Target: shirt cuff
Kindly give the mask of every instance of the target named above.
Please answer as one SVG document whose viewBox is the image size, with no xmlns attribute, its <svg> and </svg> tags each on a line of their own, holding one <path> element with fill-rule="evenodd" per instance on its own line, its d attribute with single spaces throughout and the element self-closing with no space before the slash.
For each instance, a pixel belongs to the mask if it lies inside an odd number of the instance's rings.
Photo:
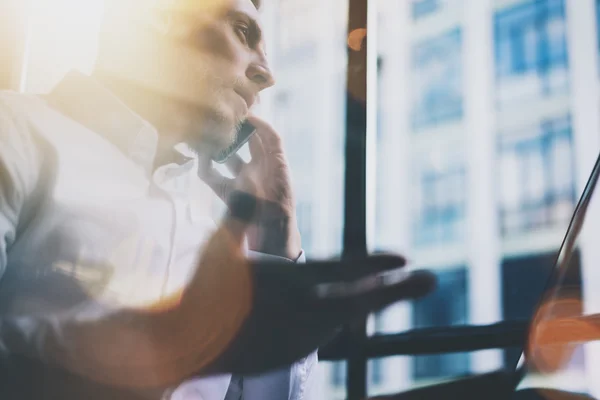
<svg viewBox="0 0 600 400">
<path fill-rule="evenodd" d="M 262 253 L 248 250 L 248 257 L 254 260 L 275 261 L 300 264 L 306 262 L 305 252 L 302 249 L 298 258 L 295 260 L 283 257 Z"/>
</svg>

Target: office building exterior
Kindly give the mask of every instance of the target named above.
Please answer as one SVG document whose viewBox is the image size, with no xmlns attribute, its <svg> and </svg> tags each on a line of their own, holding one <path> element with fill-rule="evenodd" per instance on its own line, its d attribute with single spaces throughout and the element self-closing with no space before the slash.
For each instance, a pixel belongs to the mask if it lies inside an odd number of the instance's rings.
<svg viewBox="0 0 600 400">
<path fill-rule="evenodd" d="M 434 294 L 413 304 L 398 304 L 371 318 L 370 327 L 373 332 L 391 333 L 413 328 L 468 324 L 489 324 L 509 319 L 528 318 L 547 277 L 578 197 L 592 168 L 600 143 L 599 118 L 597 4 L 591 0 L 439 0 L 381 1 L 372 2 L 377 9 L 378 87 L 371 100 L 378 102 L 376 141 L 376 169 L 371 219 L 370 249 L 402 252 L 414 261 L 414 266 L 432 269 L 438 274 L 439 288 Z M 280 87 L 274 89 L 270 118 L 287 118 L 287 114 L 333 130 L 317 128 L 296 129 L 302 123 L 280 124 L 286 142 L 315 143 L 322 153 L 342 156 L 341 125 L 339 84 L 344 80 L 340 59 L 345 44 L 339 37 L 345 20 L 334 18 L 343 14 L 344 4 L 311 4 L 300 8 L 313 15 L 281 11 L 297 1 L 281 1 L 277 10 L 270 9 L 276 37 L 290 35 L 291 27 L 304 26 L 300 41 L 315 37 L 313 53 L 288 60 L 284 53 L 273 53 L 280 84 L 301 84 L 309 94 L 288 110 L 277 108 Z M 457 354 L 389 358 L 369 361 L 369 393 L 393 392 L 471 372 L 481 372 L 515 365 L 518 349 Z M 291 165 L 308 185 L 297 189 L 307 205 L 299 209 L 301 221 L 310 221 L 308 236 L 339 235 L 341 213 L 324 219 L 313 213 L 342 190 L 322 181 L 333 178 L 343 179 L 339 157 L 321 157 L 313 153 L 308 174 L 304 166 Z M 344 398 L 345 363 L 324 363 L 319 370 L 322 399 Z M 593 231 L 585 231 L 576 261 L 586 279 L 599 273 L 584 262 L 595 256 L 597 250 L 589 243 Z M 314 82 L 304 71 L 316 71 L 317 86 L 307 89 Z M 598 363 L 591 352 L 580 363 Z M 329 253 L 335 254 L 339 248 L 328 247 Z M 310 256 L 313 242 L 307 242 Z M 309 48 L 298 45 L 299 52 Z"/>
</svg>

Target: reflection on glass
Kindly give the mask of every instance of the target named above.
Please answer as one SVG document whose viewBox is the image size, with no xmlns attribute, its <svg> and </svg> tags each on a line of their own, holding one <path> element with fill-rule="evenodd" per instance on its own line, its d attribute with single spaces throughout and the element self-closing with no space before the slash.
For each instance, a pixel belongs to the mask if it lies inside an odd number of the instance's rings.
<svg viewBox="0 0 600 400">
<path fill-rule="evenodd" d="M 579 393 L 593 396 L 597 398 L 600 388 L 597 383 L 597 376 L 599 371 L 598 358 L 598 346 L 597 342 L 600 338 L 600 326 L 597 312 L 599 303 L 592 293 L 596 286 L 593 274 L 582 274 L 579 258 L 580 233 L 582 229 L 594 229 L 597 222 L 596 218 L 600 205 L 595 189 L 599 172 L 596 167 L 592 175 L 592 179 L 582 198 L 570 227 L 548 286 L 545 291 L 543 299 L 536 310 L 525 351 L 525 357 L 521 361 L 524 375 L 519 385 L 519 389 L 551 389 L 563 392 Z"/>
</svg>

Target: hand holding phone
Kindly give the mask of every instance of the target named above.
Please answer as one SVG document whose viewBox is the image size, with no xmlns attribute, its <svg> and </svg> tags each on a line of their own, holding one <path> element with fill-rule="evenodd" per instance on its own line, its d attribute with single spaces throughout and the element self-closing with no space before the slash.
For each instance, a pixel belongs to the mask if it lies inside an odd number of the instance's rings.
<svg viewBox="0 0 600 400">
<path fill-rule="evenodd" d="M 218 153 L 213 157 L 213 161 L 222 164 L 226 162 L 230 157 L 238 152 L 244 144 L 246 144 L 252 135 L 256 133 L 255 127 L 248 121 L 244 121 L 238 128 L 235 141 L 230 146 Z"/>
</svg>

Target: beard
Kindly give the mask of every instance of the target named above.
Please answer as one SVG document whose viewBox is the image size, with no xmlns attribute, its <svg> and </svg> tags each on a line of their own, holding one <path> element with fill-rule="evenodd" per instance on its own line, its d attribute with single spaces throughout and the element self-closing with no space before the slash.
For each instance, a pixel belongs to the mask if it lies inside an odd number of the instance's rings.
<svg viewBox="0 0 600 400">
<path fill-rule="evenodd" d="M 197 118 L 198 123 L 191 131 L 187 143 L 196 153 L 205 155 L 214 158 L 225 152 L 229 151 L 235 144 L 243 119 L 238 117 L 233 118 L 223 110 L 216 110 L 206 110 L 202 113 L 202 117 Z"/>
</svg>

